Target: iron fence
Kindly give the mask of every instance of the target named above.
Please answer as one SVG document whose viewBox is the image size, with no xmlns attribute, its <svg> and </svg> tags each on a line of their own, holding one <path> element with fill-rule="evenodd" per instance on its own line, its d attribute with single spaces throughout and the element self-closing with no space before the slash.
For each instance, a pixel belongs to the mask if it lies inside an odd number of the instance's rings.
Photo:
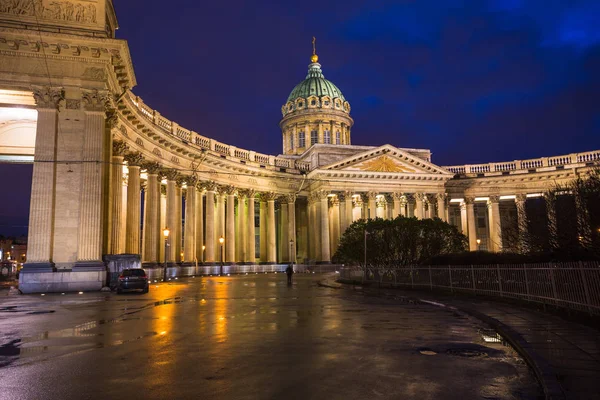
<svg viewBox="0 0 600 400">
<path fill-rule="evenodd" d="M 345 279 L 391 286 L 399 286 L 415 288 L 439 289 L 510 298 L 562 307 L 590 313 L 592 315 L 600 315 L 600 262 L 569 262 L 559 263 L 476 265 L 427 266 L 414 266 L 383 268 L 370 266 L 364 267 L 341 267 L 340 278 Z"/>
</svg>

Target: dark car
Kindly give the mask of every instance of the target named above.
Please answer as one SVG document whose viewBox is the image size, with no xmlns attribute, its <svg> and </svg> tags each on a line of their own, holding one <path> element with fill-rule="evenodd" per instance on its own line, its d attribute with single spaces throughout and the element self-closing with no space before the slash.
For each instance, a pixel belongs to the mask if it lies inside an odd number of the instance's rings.
<svg viewBox="0 0 600 400">
<path fill-rule="evenodd" d="M 149 282 L 145 270 L 140 268 L 134 269 L 124 269 L 118 278 L 117 293 L 123 293 L 123 291 L 132 290 L 140 290 L 144 293 L 148 293 L 149 289 Z"/>
</svg>

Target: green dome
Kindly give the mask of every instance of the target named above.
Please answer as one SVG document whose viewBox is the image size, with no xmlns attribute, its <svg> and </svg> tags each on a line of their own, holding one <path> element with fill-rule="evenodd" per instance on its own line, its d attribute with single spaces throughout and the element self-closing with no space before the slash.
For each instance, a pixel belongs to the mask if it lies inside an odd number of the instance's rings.
<svg viewBox="0 0 600 400">
<path fill-rule="evenodd" d="M 328 96 L 332 99 L 339 98 L 344 102 L 345 98 L 337 86 L 325 78 L 323 74 L 319 63 L 313 63 L 309 65 L 309 70 L 305 80 L 298 84 L 292 91 L 289 96 L 287 101 L 294 101 L 299 98 L 307 99 L 310 96 L 318 96 L 316 97 Z"/>
</svg>

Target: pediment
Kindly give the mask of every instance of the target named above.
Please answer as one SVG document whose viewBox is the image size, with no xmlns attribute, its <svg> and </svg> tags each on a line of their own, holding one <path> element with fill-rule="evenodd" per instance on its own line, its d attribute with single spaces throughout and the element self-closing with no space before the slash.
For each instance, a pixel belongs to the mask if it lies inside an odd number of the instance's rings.
<svg viewBox="0 0 600 400">
<path fill-rule="evenodd" d="M 414 155 L 390 145 L 385 145 L 353 155 L 330 165 L 321 167 L 322 170 L 332 170 L 373 173 L 371 172 L 384 173 L 417 174 L 430 174 L 453 175 L 444 169 Z"/>
</svg>

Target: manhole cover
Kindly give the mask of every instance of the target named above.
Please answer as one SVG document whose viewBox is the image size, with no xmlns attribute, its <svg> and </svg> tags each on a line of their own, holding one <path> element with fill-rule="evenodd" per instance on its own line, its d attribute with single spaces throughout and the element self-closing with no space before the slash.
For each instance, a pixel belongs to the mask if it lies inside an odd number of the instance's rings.
<svg viewBox="0 0 600 400">
<path fill-rule="evenodd" d="M 489 355 L 486 353 L 481 351 L 470 349 L 449 349 L 448 351 L 447 349 L 447 354 L 463 357 L 471 358 L 480 357 L 486 357 Z"/>
</svg>

